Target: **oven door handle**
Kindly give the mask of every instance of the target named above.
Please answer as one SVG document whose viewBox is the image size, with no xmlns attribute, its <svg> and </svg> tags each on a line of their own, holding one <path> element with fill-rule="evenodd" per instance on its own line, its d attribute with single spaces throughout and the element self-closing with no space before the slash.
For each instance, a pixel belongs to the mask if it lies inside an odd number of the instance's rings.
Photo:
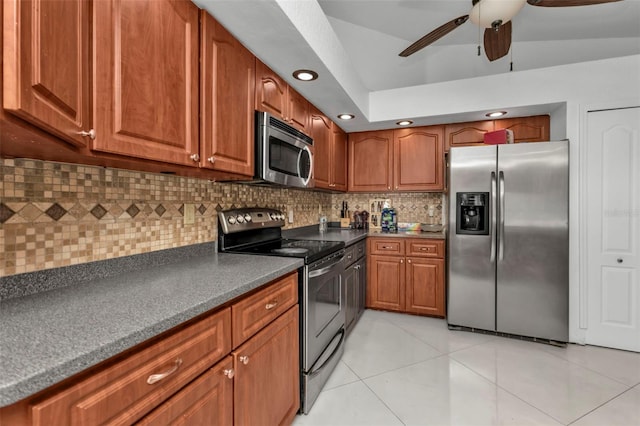
<svg viewBox="0 0 640 426">
<path fill-rule="evenodd" d="M 314 278 L 326 274 L 341 263 L 343 262 L 344 256 L 343 256 L 339 258 L 339 259 L 328 266 L 325 267 L 317 270 L 313 270 L 309 272 L 309 278 Z"/>
<path fill-rule="evenodd" d="M 331 354 L 321 365 L 316 368 L 314 365 L 308 375 L 310 379 L 311 378 L 317 376 L 322 371 L 325 366 L 331 362 L 331 361 L 339 351 L 339 350 L 342 345 L 345 338 L 345 329 L 341 328 L 340 330 L 334 337 L 328 346 L 329 348 L 333 342 L 339 334 L 340 338 L 337 344 Z"/>
</svg>

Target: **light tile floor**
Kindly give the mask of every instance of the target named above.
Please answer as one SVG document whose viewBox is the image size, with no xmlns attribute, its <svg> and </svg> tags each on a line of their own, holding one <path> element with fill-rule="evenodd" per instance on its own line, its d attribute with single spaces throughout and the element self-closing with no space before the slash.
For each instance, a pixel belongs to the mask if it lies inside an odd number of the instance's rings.
<svg viewBox="0 0 640 426">
<path fill-rule="evenodd" d="M 296 416 L 293 426 L 316 425 L 338 426 L 346 425 L 557 425 L 640 426 L 640 354 L 590 346 L 569 345 L 563 349 L 543 344 L 460 331 L 449 331 L 444 320 L 367 310 L 348 338 L 343 357 L 309 414 Z"/>
</svg>

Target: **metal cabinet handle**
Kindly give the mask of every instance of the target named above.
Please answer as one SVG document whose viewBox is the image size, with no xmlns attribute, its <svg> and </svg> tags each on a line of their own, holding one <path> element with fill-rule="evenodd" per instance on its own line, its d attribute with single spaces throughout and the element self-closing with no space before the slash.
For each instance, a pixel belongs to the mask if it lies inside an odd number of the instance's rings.
<svg viewBox="0 0 640 426">
<path fill-rule="evenodd" d="M 382 246 L 382 249 L 391 249 L 394 247 L 388 246 Z"/>
<path fill-rule="evenodd" d="M 164 379 L 170 375 L 176 372 L 183 362 L 181 358 L 177 358 L 174 363 L 173 367 L 172 367 L 168 370 L 166 372 L 155 374 L 150 375 L 147 380 L 147 383 L 151 385 L 152 384 L 156 383 Z"/>
<path fill-rule="evenodd" d="M 223 372 L 224 375 L 230 379 L 232 379 L 235 375 L 235 371 L 232 369 L 225 369 Z"/>
<path fill-rule="evenodd" d="M 270 302 L 265 305 L 265 309 L 268 310 L 270 310 L 274 308 L 278 305 L 278 300 L 273 300 L 275 301 Z"/>
<path fill-rule="evenodd" d="M 429 249 L 425 247 L 421 247 L 420 250 L 422 251 L 426 251 Z"/>
<path fill-rule="evenodd" d="M 407 261 L 410 265 L 412 263 L 410 259 L 407 260 Z"/>
<path fill-rule="evenodd" d="M 621 264 L 622 262 L 623 264 L 623 259 L 622 258 L 618 258 L 617 261 L 617 263 Z"/>
<path fill-rule="evenodd" d="M 404 263 L 404 259 L 401 259 L 400 262 L 402 265 Z"/>
<path fill-rule="evenodd" d="M 208 162 L 212 164 L 215 162 L 215 157 L 212 156 L 208 158 Z"/>
<path fill-rule="evenodd" d="M 195 162 L 198 162 L 200 159 L 199 154 L 193 154 L 189 157 Z"/>
<path fill-rule="evenodd" d="M 249 357 L 247 356 L 240 356 L 239 359 L 239 361 L 243 363 L 245 365 L 247 365 L 249 362 Z"/>
<path fill-rule="evenodd" d="M 95 129 L 91 129 L 88 131 L 82 131 L 78 132 L 79 135 L 83 137 L 90 137 L 93 141 L 96 137 L 96 133 Z"/>
</svg>

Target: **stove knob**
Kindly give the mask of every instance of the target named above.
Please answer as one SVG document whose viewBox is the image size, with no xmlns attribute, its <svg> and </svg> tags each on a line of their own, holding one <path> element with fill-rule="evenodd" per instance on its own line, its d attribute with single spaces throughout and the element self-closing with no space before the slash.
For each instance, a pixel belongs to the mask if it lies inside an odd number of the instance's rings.
<svg viewBox="0 0 640 426">
<path fill-rule="evenodd" d="M 269 215 L 271 220 L 276 220 L 276 214 L 274 213 L 270 213 Z"/>
<path fill-rule="evenodd" d="M 252 221 L 252 218 L 250 214 L 248 213 L 244 215 L 244 218 L 247 223 Z"/>
<path fill-rule="evenodd" d="M 282 221 L 283 219 L 284 221 L 284 214 L 280 213 L 278 216 L 278 220 Z"/>
<path fill-rule="evenodd" d="M 236 218 L 234 216 L 230 216 L 230 218 L 229 216 L 227 220 L 228 222 L 228 223 L 232 225 L 236 223 Z"/>
<path fill-rule="evenodd" d="M 241 215 L 238 215 L 237 218 L 237 222 L 239 223 L 243 223 L 245 222 L 245 218 Z"/>
</svg>

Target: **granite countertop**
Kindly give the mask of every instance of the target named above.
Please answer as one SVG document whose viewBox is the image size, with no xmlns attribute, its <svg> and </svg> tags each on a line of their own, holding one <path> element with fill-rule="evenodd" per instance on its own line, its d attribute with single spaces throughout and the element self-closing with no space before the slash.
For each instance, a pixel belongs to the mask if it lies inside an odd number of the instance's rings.
<svg viewBox="0 0 640 426">
<path fill-rule="evenodd" d="M 289 238 L 330 241 L 344 241 L 346 247 L 364 239 L 369 236 L 374 237 L 416 238 L 437 239 L 446 239 L 446 234 L 445 230 L 438 232 L 404 231 L 399 231 L 396 233 L 389 233 L 376 230 L 366 230 L 330 227 L 325 232 L 320 233 L 317 225 L 301 228 L 297 228 L 284 231 L 283 235 Z"/>
<path fill-rule="evenodd" d="M 200 251 L 191 256 L 182 256 L 179 260 L 152 263 L 56 289 L 0 301 L 0 406 L 6 406 L 25 398 L 157 335 L 294 270 L 304 265 L 301 259 L 269 256 L 251 256 L 250 261 L 246 255 L 218 254 L 214 250 Z M 0 284 L 6 285 L 11 277 L 2 277 Z"/>
</svg>

